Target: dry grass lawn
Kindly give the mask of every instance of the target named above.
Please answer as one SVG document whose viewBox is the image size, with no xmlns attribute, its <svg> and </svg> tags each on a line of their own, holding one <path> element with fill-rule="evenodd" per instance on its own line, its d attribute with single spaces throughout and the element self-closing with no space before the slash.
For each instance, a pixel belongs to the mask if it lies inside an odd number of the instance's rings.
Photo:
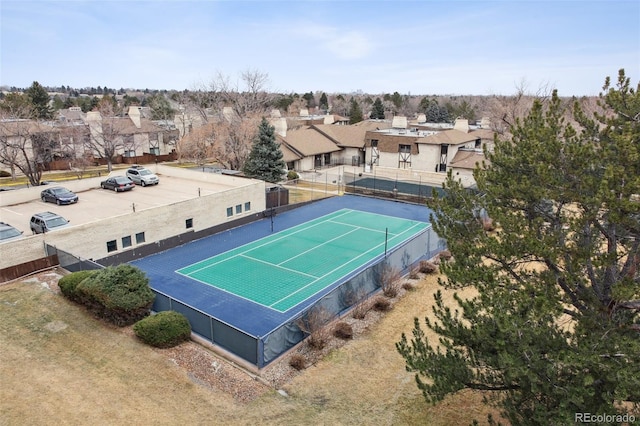
<svg viewBox="0 0 640 426">
<path fill-rule="evenodd" d="M 173 359 L 171 350 L 157 350 L 140 343 L 129 331 L 108 326 L 87 314 L 84 309 L 69 302 L 54 290 L 58 276 L 53 270 L 39 275 L 42 282 L 34 277 L 18 282 L 0 285 L 0 425 L 42 425 L 57 424 L 129 425 L 220 424 L 247 425 L 251 424 L 280 425 L 312 424 L 351 425 L 447 425 L 470 424 L 474 418 L 484 425 L 488 412 L 495 412 L 483 404 L 479 393 L 463 392 L 435 406 L 427 406 L 414 382 L 413 375 L 405 371 L 403 360 L 393 346 L 403 331 L 410 332 L 414 317 L 429 315 L 432 296 L 437 287 L 435 275 L 414 281 L 416 288 L 395 301 L 393 308 L 365 331 L 280 386 L 287 396 L 267 387 L 249 400 L 238 398 L 232 390 L 209 386 Z M 249 374 L 245 380 L 254 381 Z"/>
</svg>

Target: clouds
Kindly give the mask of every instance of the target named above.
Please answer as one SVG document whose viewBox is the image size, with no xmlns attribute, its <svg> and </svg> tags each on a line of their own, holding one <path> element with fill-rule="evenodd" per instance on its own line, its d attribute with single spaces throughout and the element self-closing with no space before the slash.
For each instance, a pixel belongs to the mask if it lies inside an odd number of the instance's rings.
<svg viewBox="0 0 640 426">
<path fill-rule="evenodd" d="M 532 86 L 553 85 L 564 95 L 596 94 L 605 78 L 623 67 L 635 82 L 640 75 L 640 3 L 627 1 L 571 3 L 561 2 L 502 2 L 330 1 L 121 1 L 36 1 L 4 0 L 0 3 L 1 29 L 0 85 L 27 87 L 35 80 L 44 85 L 97 86 L 183 90 L 211 79 L 219 72 L 234 78 L 245 69 L 256 69 L 269 74 L 273 90 L 301 93 L 318 90 L 330 93 L 361 90 L 370 93 L 455 94 L 510 94 L 522 79 Z"/>
<path fill-rule="evenodd" d="M 285 26 L 282 31 L 286 34 L 288 31 L 293 37 L 315 46 L 314 50 L 324 51 L 330 54 L 333 59 L 344 60 L 352 60 L 365 58 L 373 52 L 373 43 L 370 39 L 371 35 L 367 34 L 360 30 L 347 29 L 323 25 L 319 25 L 316 23 L 305 22 L 297 24 L 294 28 Z M 285 34 L 284 40 L 288 40 Z"/>
</svg>

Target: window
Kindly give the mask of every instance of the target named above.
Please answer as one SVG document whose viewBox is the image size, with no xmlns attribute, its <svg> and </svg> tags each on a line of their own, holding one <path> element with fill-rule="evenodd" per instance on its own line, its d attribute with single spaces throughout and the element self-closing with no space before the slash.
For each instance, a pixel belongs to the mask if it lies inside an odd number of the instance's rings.
<svg viewBox="0 0 640 426">
<path fill-rule="evenodd" d="M 136 155 L 135 150 L 125 150 L 124 154 L 122 155 L 125 157 L 135 157 Z"/>
<path fill-rule="evenodd" d="M 233 214 L 233 209 L 232 207 L 228 207 L 226 211 L 227 213 L 227 217 L 231 217 Z"/>
<path fill-rule="evenodd" d="M 240 204 L 235 206 L 235 210 L 236 214 L 238 214 L 242 213 L 242 204 L 241 206 Z"/>
<path fill-rule="evenodd" d="M 150 154 L 155 155 L 160 155 L 160 151 L 158 147 L 151 147 L 150 150 Z"/>
<path fill-rule="evenodd" d="M 137 244 L 144 243 L 145 241 L 145 233 L 143 232 L 141 232 L 136 234 L 136 242 Z"/>
<path fill-rule="evenodd" d="M 124 236 L 126 237 L 122 237 L 122 247 L 124 248 L 132 246 L 132 241 L 131 236 Z"/>
<path fill-rule="evenodd" d="M 378 147 L 378 143 L 379 141 L 375 139 L 372 139 L 371 142 L 371 147 L 376 148 Z"/>
<path fill-rule="evenodd" d="M 115 240 L 111 240 L 106 243 L 107 245 L 107 250 L 108 252 L 112 252 L 117 250 L 117 241 Z"/>
<path fill-rule="evenodd" d="M 402 153 L 411 153 L 411 145 L 401 145 L 403 144 L 399 145 L 399 152 Z"/>
<path fill-rule="evenodd" d="M 245 211 L 249 211 L 251 208 L 251 203 L 249 202 L 245 202 L 244 205 L 244 209 Z"/>
<path fill-rule="evenodd" d="M 192 228 L 193 228 L 193 219 L 191 218 L 187 219 L 186 218 L 185 225 L 187 229 Z"/>
</svg>

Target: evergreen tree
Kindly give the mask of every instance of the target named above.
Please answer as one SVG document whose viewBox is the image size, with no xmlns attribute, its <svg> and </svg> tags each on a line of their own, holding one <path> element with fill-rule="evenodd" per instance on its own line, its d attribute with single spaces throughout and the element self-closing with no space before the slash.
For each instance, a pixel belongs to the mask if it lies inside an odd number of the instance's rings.
<svg viewBox="0 0 640 426">
<path fill-rule="evenodd" d="M 246 176 L 261 179 L 273 183 L 280 182 L 285 174 L 285 163 L 283 160 L 283 155 L 279 145 L 276 141 L 275 132 L 275 128 L 269 124 L 265 117 L 263 118 L 258 129 L 258 133 L 254 139 L 251 151 L 243 169 Z"/>
<path fill-rule="evenodd" d="M 316 106 L 315 100 L 313 92 L 307 92 L 309 93 L 305 93 L 302 97 L 306 102 L 306 107 L 308 108 L 312 108 Z"/>
<path fill-rule="evenodd" d="M 359 105 L 355 98 L 352 98 L 351 100 L 349 112 L 349 124 L 354 124 L 363 121 L 363 115 L 362 110 Z"/>
<path fill-rule="evenodd" d="M 403 98 L 396 90 L 390 98 L 391 102 L 393 103 L 397 110 L 398 110 L 402 107 L 403 103 Z"/>
<path fill-rule="evenodd" d="M 435 231 L 446 240 L 455 260 L 440 265 L 445 276 L 444 287 L 456 289 L 474 286 L 477 296 L 464 299 L 456 296 L 458 310 L 446 305 L 440 292 L 435 294 L 434 320 L 426 320 L 426 326 L 440 335 L 438 343 L 429 340 L 416 317 L 411 340 L 403 334 L 397 348 L 406 361 L 407 370 L 416 372 L 417 383 L 427 401 L 434 403 L 464 388 L 488 391 L 488 400 L 500 408 L 502 416 L 514 425 L 574 424 L 576 413 L 616 414 L 640 407 L 640 206 L 640 85 L 634 90 L 621 69 L 616 88 L 612 88 L 608 78 L 601 98 L 602 114 L 588 115 L 576 101 L 572 109 L 575 126 L 565 122 L 563 105 L 555 91 L 547 105 L 537 100 L 527 116 L 513 125 L 511 140 L 496 139 L 494 152 L 487 152 L 488 164 L 475 170 L 478 191 L 465 191 L 450 173 L 445 185 L 447 193 L 433 201 Z M 486 211 L 497 227 L 492 231 L 480 220 Z"/>
<path fill-rule="evenodd" d="M 25 91 L 33 106 L 33 114 L 35 119 L 51 119 L 53 116 L 53 112 L 49 104 L 50 99 L 47 90 L 36 81 L 34 81 L 32 85 Z"/>
<path fill-rule="evenodd" d="M 328 99 L 326 93 L 323 92 L 320 98 L 319 105 L 319 107 L 321 110 L 328 111 L 329 107 L 328 103 Z"/>
<path fill-rule="evenodd" d="M 147 103 L 152 111 L 152 120 L 168 120 L 173 118 L 176 112 L 171 106 L 169 102 L 164 95 L 160 94 L 155 94 L 147 98 Z"/>
<path fill-rule="evenodd" d="M 385 117 L 385 112 L 383 104 L 380 98 L 376 98 L 376 99 L 373 104 L 372 109 L 370 116 L 371 119 L 384 119 Z"/>
</svg>

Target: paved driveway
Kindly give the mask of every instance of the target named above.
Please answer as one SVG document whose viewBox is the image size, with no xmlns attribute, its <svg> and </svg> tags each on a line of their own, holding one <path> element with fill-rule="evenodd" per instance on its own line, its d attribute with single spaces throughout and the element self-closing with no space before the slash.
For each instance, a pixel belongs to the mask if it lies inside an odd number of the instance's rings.
<svg viewBox="0 0 640 426">
<path fill-rule="evenodd" d="M 51 203 L 45 203 L 38 199 L 25 203 L 15 205 L 0 207 L 0 221 L 6 222 L 22 231 L 27 235 L 31 233 L 29 225 L 29 221 L 32 214 L 46 211 L 50 211 L 61 215 L 75 225 L 115 216 L 125 213 L 131 212 L 134 208 L 138 211 L 159 206 L 166 205 L 233 188 L 232 186 L 172 177 L 161 175 L 159 185 L 145 187 L 137 186 L 131 191 L 117 193 L 113 191 L 98 188 L 78 193 L 79 199 L 77 204 L 61 206 Z M 64 186 L 64 183 L 56 183 L 55 186 Z"/>
</svg>

